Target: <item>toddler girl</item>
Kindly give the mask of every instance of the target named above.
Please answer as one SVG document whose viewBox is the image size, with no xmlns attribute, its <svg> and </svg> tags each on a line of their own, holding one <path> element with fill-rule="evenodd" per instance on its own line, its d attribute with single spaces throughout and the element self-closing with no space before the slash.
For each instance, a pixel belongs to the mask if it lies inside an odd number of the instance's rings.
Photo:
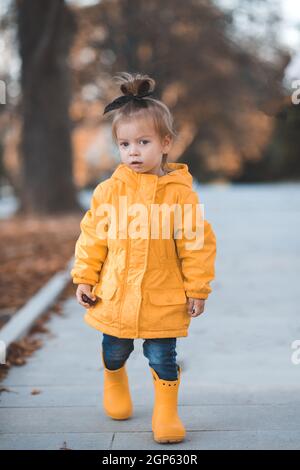
<svg viewBox="0 0 300 470">
<path fill-rule="evenodd" d="M 76 295 L 78 302 L 87 309 L 84 319 L 87 324 L 103 333 L 102 348 L 102 359 L 104 370 L 103 406 L 107 415 L 114 419 L 127 419 L 132 415 L 133 409 L 125 364 L 134 347 L 134 338 L 143 338 L 143 352 L 148 361 L 154 384 L 155 399 L 152 420 L 152 428 L 154 440 L 161 443 L 182 441 L 185 436 L 185 428 L 177 413 L 178 388 L 180 383 L 181 368 L 176 363 L 176 338 L 187 336 L 191 317 L 199 316 L 204 310 L 205 300 L 211 292 L 210 282 L 214 279 L 214 266 L 216 251 L 216 239 L 210 224 L 201 217 L 200 204 L 197 194 L 192 188 L 192 177 L 185 163 L 166 162 L 175 134 L 173 127 L 173 119 L 167 105 L 152 96 L 156 83 L 150 76 L 123 72 L 117 77 L 123 94 L 106 106 L 104 113 L 114 111 L 112 126 L 113 137 L 119 149 L 122 163 L 118 165 L 111 177 L 98 184 L 93 193 L 90 207 L 80 223 L 81 233 L 75 245 L 75 263 L 71 273 L 74 284 L 78 284 Z"/>
</svg>

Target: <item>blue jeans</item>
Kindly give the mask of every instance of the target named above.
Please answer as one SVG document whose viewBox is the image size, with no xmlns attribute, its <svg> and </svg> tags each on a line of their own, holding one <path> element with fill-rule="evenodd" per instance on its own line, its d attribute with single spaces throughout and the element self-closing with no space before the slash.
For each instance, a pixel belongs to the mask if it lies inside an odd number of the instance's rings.
<svg viewBox="0 0 300 470">
<path fill-rule="evenodd" d="M 178 367 L 176 363 L 176 337 L 174 338 L 161 338 L 145 339 L 143 345 L 143 350 L 144 356 L 149 360 L 149 366 L 153 368 L 158 375 L 160 379 L 169 380 L 177 380 L 177 373 Z M 124 364 L 134 349 L 134 339 L 119 338 L 103 333 L 102 348 L 105 365 L 108 370 L 115 370 L 121 368 Z"/>
</svg>

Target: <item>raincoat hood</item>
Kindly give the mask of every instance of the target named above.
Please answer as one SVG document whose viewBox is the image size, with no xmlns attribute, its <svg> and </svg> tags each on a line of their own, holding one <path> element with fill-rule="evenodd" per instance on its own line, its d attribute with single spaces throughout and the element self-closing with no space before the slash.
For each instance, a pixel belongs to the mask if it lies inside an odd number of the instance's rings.
<svg viewBox="0 0 300 470">
<path fill-rule="evenodd" d="M 188 170 L 188 165 L 183 163 L 170 162 L 168 165 L 169 173 L 163 176 L 157 177 L 159 176 L 151 174 L 145 173 L 139 173 L 123 163 L 119 164 L 113 173 L 111 178 L 120 180 L 134 188 L 138 186 L 141 176 L 149 178 L 149 180 L 157 178 L 158 180 L 157 187 L 162 186 L 174 183 L 183 185 L 189 188 L 193 188 L 192 187 L 193 178 L 191 174 Z"/>
</svg>

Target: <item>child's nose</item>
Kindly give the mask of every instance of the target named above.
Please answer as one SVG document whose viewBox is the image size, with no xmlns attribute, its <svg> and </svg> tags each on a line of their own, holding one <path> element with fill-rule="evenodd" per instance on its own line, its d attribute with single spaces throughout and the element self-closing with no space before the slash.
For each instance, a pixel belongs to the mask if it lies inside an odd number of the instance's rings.
<svg viewBox="0 0 300 470">
<path fill-rule="evenodd" d="M 138 155 L 139 153 L 139 152 L 138 148 L 134 145 L 133 144 L 130 148 L 130 154 L 131 156 Z"/>
</svg>

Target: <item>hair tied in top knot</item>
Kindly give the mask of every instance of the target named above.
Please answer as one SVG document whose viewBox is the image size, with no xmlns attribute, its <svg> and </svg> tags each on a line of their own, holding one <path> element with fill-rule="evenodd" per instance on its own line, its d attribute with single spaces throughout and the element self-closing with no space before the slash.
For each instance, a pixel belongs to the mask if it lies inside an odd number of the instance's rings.
<svg viewBox="0 0 300 470">
<path fill-rule="evenodd" d="M 138 74 L 133 75 L 126 72 L 124 72 L 115 78 L 119 79 L 119 84 L 121 81 L 120 89 L 124 95 L 118 97 L 106 106 L 104 110 L 103 115 L 110 111 L 121 107 L 130 101 L 136 100 L 141 102 L 144 97 L 152 95 L 155 87 L 155 81 L 151 78 L 144 75 Z"/>
</svg>

